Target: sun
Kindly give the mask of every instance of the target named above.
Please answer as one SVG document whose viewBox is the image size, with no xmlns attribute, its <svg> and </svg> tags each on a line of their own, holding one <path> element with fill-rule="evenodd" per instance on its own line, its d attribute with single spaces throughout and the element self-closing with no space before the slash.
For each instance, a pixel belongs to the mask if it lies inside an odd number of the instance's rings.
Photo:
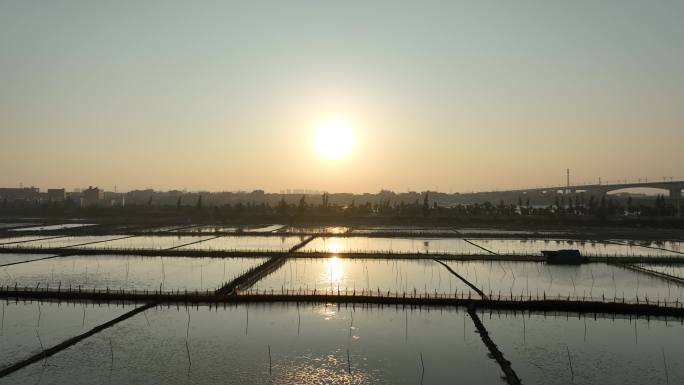
<svg viewBox="0 0 684 385">
<path fill-rule="evenodd" d="M 315 147 L 320 156 L 327 159 L 334 160 L 340 160 L 346 158 L 351 151 L 354 143 L 354 137 L 352 128 L 344 122 L 336 120 L 330 120 L 322 123 L 317 127 L 315 137 Z"/>
</svg>

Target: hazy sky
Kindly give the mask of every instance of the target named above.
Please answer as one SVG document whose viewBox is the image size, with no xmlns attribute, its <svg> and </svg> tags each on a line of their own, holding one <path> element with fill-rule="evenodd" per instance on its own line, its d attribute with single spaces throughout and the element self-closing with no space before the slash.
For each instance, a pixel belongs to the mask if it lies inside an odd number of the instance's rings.
<svg viewBox="0 0 684 385">
<path fill-rule="evenodd" d="M 58 1 L 0 0 L 0 186 L 80 187 L 92 185 L 123 190 L 138 188 L 212 190 L 309 188 L 333 191 L 421 190 L 464 191 L 562 183 L 566 167 L 571 167 L 574 182 L 604 179 L 684 177 L 684 1 L 395 1 Z M 316 127 L 324 119 L 337 119 L 352 127 L 355 139 L 350 156 L 339 160 L 322 159 L 313 146 Z"/>
</svg>

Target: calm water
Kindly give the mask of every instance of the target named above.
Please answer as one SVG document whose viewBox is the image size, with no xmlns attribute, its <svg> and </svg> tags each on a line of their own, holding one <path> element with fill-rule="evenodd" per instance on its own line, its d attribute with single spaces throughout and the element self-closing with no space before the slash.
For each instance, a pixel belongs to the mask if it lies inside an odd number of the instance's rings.
<svg viewBox="0 0 684 385">
<path fill-rule="evenodd" d="M 74 304 L 51 302 L 17 302 L 2 300 L 0 304 L 2 315 L 0 330 L 0 368 L 41 351 L 41 341 L 45 348 L 53 346 L 69 338 L 82 333 L 97 325 L 117 317 L 132 308 L 128 307 L 103 304 L 82 303 Z M 3 383 L 18 383 L 5 379 Z M 38 364 L 37 368 L 42 368 L 42 364 Z"/>
<path fill-rule="evenodd" d="M 11 263 L 35 260 L 51 256 L 51 254 L 20 254 L 4 253 L 0 253 L 0 265 Z"/>
<path fill-rule="evenodd" d="M 131 237 L 94 244 L 85 245 L 78 248 L 91 249 L 122 250 L 141 249 L 150 250 L 148 249 L 159 250 L 173 248 L 195 242 L 205 241 L 214 237 L 209 235 L 201 236 L 188 236 L 164 235 L 162 236 L 141 236 Z"/>
<path fill-rule="evenodd" d="M 11 229 L 8 231 L 42 231 L 59 230 L 63 230 L 82 227 L 93 226 L 97 224 L 85 223 L 73 223 L 71 224 L 62 224 L 42 226 L 29 227 L 18 229 Z"/>
<path fill-rule="evenodd" d="M 627 269 L 601 263 L 594 263 L 572 266 L 549 265 L 544 263 L 522 262 L 475 261 L 445 261 L 450 267 L 486 293 L 505 295 L 543 297 L 544 293 L 548 296 L 592 297 L 601 299 L 604 294 L 607 299 L 617 298 L 629 300 L 641 299 L 674 301 L 684 299 L 684 286 L 665 281 L 661 279 Z"/>
<path fill-rule="evenodd" d="M 282 290 L 314 290 L 320 291 L 331 290 L 344 292 L 346 288 L 350 295 L 355 289 L 357 293 L 370 290 L 395 293 L 420 294 L 428 293 L 453 294 L 457 292 L 467 297 L 469 293 L 475 298 L 479 297 L 469 287 L 439 264 L 432 260 L 404 260 L 348 259 L 336 257 L 311 259 L 299 258 L 289 260 L 277 271 L 259 281 L 256 286 L 260 290 L 273 290 L 278 293 Z"/>
<path fill-rule="evenodd" d="M 218 238 L 180 248 L 180 250 L 215 250 L 238 251 L 286 251 L 302 241 L 305 237 L 291 236 L 224 236 Z"/>
<path fill-rule="evenodd" d="M 684 253 L 684 242 L 676 241 L 641 241 L 619 240 L 613 240 L 614 242 L 623 243 L 636 246 L 640 246 L 654 248 L 658 248 L 676 252 L 679 253 Z"/>
<path fill-rule="evenodd" d="M 9 228 L 23 226 L 27 226 L 31 224 L 29 223 L 0 223 L 0 229 L 7 229 Z"/>
<path fill-rule="evenodd" d="M 105 235 L 103 236 L 79 236 L 67 237 L 45 238 L 33 241 L 4 245 L 5 248 L 47 248 L 45 249 L 68 247 L 72 247 L 87 243 L 107 241 L 123 237 L 120 235 Z M 88 247 L 96 245 L 88 245 Z"/>
<path fill-rule="evenodd" d="M 637 266 L 650 270 L 671 275 L 677 277 L 684 279 L 684 265 L 665 265 L 657 264 L 659 265 L 649 264 L 637 264 Z"/>
<path fill-rule="evenodd" d="M 547 316 L 537 314 L 518 316 L 485 312 L 480 316 L 490 334 L 525 384 L 579 384 L 635 385 L 648 384 L 658 385 L 667 383 L 663 358 L 664 351 L 668 369 L 669 384 L 684 384 L 684 326 L 678 321 L 670 322 L 654 319 L 649 321 L 642 319 L 638 320 L 584 317 L 579 318 L 575 315 Z M 572 379 L 568 357 L 568 351 L 574 374 Z"/>
<path fill-rule="evenodd" d="M 75 346 L 50 358 L 50 366 L 35 364 L 2 379 L 0 383 L 37 383 L 41 377 L 47 382 L 57 384 L 125 383 L 130 384 L 213 384 L 220 383 L 241 384 L 421 384 L 421 353 L 425 367 L 422 383 L 426 385 L 452 383 L 456 380 L 465 384 L 500 384 L 501 371 L 496 363 L 487 357 L 487 351 L 466 315 L 459 309 L 408 311 L 391 308 L 372 308 L 275 304 L 271 305 L 226 307 L 216 310 L 201 306 L 193 309 L 161 308 L 148 311 L 102 332 Z M 271 353 L 271 374 L 269 374 L 269 346 Z"/>
<path fill-rule="evenodd" d="M 258 233 L 272 232 L 276 231 L 284 227 L 286 225 L 273 224 L 275 225 L 258 226 L 252 227 L 248 227 L 243 230 L 245 232 L 260 232 Z"/>
<path fill-rule="evenodd" d="M 472 242 L 500 254 L 507 254 L 540 255 L 542 250 L 577 249 L 584 255 L 591 256 L 678 256 L 678 254 L 668 251 L 649 248 L 638 246 L 588 241 L 566 240 L 506 239 L 471 239 Z"/>
<path fill-rule="evenodd" d="M 48 236 L 42 235 L 44 236 L 26 236 L 8 237 L 0 238 L 0 245 L 5 245 L 5 247 L 14 247 L 10 244 L 24 243 L 25 242 L 43 239 L 59 237 L 60 236 Z"/>
<path fill-rule="evenodd" d="M 112 256 L 70 256 L 4 267 L 0 267 L 0 285 L 36 287 L 39 283 L 41 287 L 49 286 L 55 289 L 61 283 L 62 288 L 81 286 L 84 289 L 160 290 L 167 291 L 182 290 L 214 290 L 250 269 L 264 262 L 266 258 L 208 258 L 162 257 Z"/>
<path fill-rule="evenodd" d="M 384 227 L 358 228 L 353 230 L 353 233 L 366 234 L 381 233 L 385 233 L 389 232 L 407 234 L 426 235 L 435 234 L 454 233 L 454 231 L 450 228 L 445 227 L 441 228 L 433 228 L 431 227 L 427 228 L 415 227 L 393 226 L 386 226 Z"/>
<path fill-rule="evenodd" d="M 394 253 L 425 253 L 458 254 L 490 254 L 485 251 L 462 240 L 457 238 L 385 238 L 363 237 L 323 237 L 315 239 L 298 251 L 307 252 L 319 252 L 338 253 L 361 252 Z"/>
<path fill-rule="evenodd" d="M 522 230 L 495 229 L 489 228 L 459 228 L 455 230 L 459 233 L 467 235 L 472 234 L 476 234 L 507 235 L 514 236 L 519 235 L 521 236 L 538 234 L 547 235 L 552 235 L 565 234 L 572 233 L 569 231 L 558 231 L 542 230 L 538 231 Z"/>
<path fill-rule="evenodd" d="M 227 232 L 235 232 L 240 228 L 231 226 L 218 226 L 209 225 L 203 226 L 193 227 L 170 231 L 170 233 L 177 232 L 189 232 L 204 233 Z"/>
<path fill-rule="evenodd" d="M 323 233 L 332 234 L 339 234 L 346 233 L 350 228 L 342 226 L 324 227 L 312 227 L 306 226 L 302 227 L 298 226 L 289 226 L 282 229 L 278 230 L 278 232 L 291 233 L 298 233 L 319 234 Z"/>
</svg>

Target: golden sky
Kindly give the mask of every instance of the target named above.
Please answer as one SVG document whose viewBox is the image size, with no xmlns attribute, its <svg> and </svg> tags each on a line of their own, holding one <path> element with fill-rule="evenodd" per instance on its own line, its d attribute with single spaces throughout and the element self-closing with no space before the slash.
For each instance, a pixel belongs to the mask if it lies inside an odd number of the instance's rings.
<svg viewBox="0 0 684 385">
<path fill-rule="evenodd" d="M 601 1 L 555 2 L 393 2 L 218 2 L 195 6 L 189 2 L 126 1 L 106 3 L 66 1 L 62 2 L 1 2 L 0 14 L 0 186 L 80 187 L 92 185 L 123 190 L 138 188 L 206 190 L 264 189 L 272 192 L 302 188 L 332 191 L 375 192 L 379 189 L 465 191 L 559 184 L 565 182 L 565 168 L 571 167 L 573 182 L 643 178 L 684 177 L 684 75 L 684 2 Z M 354 134 L 347 156 L 330 159 L 316 150 L 316 131 L 329 121 L 343 122 Z"/>
</svg>

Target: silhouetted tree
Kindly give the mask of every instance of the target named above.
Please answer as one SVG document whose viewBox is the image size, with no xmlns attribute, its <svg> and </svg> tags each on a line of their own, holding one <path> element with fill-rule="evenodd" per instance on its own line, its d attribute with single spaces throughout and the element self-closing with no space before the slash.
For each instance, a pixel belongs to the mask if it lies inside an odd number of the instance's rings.
<svg viewBox="0 0 684 385">
<path fill-rule="evenodd" d="M 202 196 L 201 193 L 198 197 L 197 204 L 196 202 L 196 207 L 197 209 L 201 209 L 202 207 Z"/>
<path fill-rule="evenodd" d="M 180 195 L 177 199 L 176 206 L 176 210 L 179 211 L 180 211 L 182 200 Z"/>
</svg>

